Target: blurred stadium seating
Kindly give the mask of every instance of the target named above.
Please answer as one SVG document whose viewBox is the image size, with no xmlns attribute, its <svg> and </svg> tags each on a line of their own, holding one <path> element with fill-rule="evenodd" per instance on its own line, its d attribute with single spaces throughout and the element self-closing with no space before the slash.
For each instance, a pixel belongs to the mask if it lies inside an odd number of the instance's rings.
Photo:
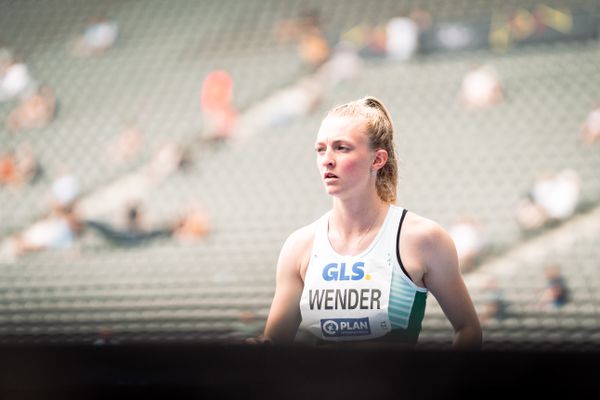
<svg viewBox="0 0 600 400">
<path fill-rule="evenodd" d="M 16 192 L 0 187 L 0 239 L 20 231 L 45 214 L 53 172 L 65 162 L 80 180 L 84 199 L 142 168 L 160 145 L 170 140 L 190 150 L 191 164 L 141 194 L 150 222 L 165 221 L 192 204 L 201 204 L 211 218 L 212 232 L 203 240 L 190 244 L 164 238 L 136 248 L 113 248 L 92 234 L 84 234 L 73 250 L 34 253 L 0 263 L 0 343 L 93 343 L 107 330 L 120 343 L 155 342 L 195 342 L 240 340 L 262 331 L 274 289 L 274 270 L 280 246 L 289 232 L 321 215 L 330 205 L 315 172 L 312 146 L 322 115 L 333 105 L 369 94 L 379 97 L 389 106 L 396 126 L 401 164 L 400 205 L 448 226 L 466 213 L 482 220 L 492 251 L 465 277 L 477 307 L 482 303 L 478 291 L 485 276 L 496 276 L 508 300 L 509 316 L 484 326 L 484 347 L 596 349 L 600 346 L 600 251 L 597 246 L 600 235 L 600 148 L 582 146 L 578 136 L 581 124 L 594 101 L 600 99 L 600 45 L 598 38 L 524 46 L 499 54 L 486 49 L 419 56 L 407 63 L 368 58 L 359 77 L 335 87 L 311 114 L 284 125 L 266 126 L 240 143 L 207 150 L 196 146 L 202 123 L 198 96 L 203 77 L 214 69 L 227 69 L 235 80 L 234 102 L 241 114 L 308 73 L 301 64 L 294 45 L 278 43 L 273 33 L 278 21 L 295 17 L 310 6 L 318 8 L 329 37 L 336 37 L 359 23 L 384 24 L 401 6 L 421 5 L 439 20 L 471 19 L 489 15 L 499 7 L 533 6 L 542 2 L 461 0 L 454 3 L 436 0 L 404 2 L 380 1 L 235 1 L 31 1 L 0 2 L 0 43 L 23 56 L 34 76 L 56 90 L 59 106 L 55 120 L 45 128 L 14 134 L 0 128 L 0 147 L 5 150 L 27 140 L 46 172 L 41 179 Z M 518 200 L 529 189 L 538 171 L 576 169 L 582 181 L 581 203 L 574 218 L 530 237 L 522 234 L 513 214 Z M 508 93 L 505 102 L 480 114 L 463 111 L 456 101 L 457 89 L 470 64 L 494 64 Z M 69 54 L 68 45 L 93 15 L 104 15 L 118 22 L 120 30 L 116 46 L 100 58 L 75 58 Z M 572 302 L 560 310 L 542 311 L 535 308 L 536 293 L 543 285 L 543 267 L 550 262 L 559 263 L 575 296 Z M 117 166 L 106 160 L 105 148 L 130 118 L 142 126 L 145 141 L 141 157 Z M 434 298 L 430 296 L 421 339 L 422 347 L 447 347 L 453 333 Z M 598 18 L 595 1 L 574 0 L 549 4 L 587 9 Z M 0 119 L 7 116 L 12 105 L 0 102 Z M 119 216 L 112 210 L 99 210 L 97 215 L 113 219 Z"/>
</svg>

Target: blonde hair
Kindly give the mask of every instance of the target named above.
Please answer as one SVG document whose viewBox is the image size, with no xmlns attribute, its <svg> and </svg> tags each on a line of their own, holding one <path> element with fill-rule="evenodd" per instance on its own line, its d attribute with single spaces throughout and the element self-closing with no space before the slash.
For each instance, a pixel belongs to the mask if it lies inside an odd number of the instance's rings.
<svg viewBox="0 0 600 400">
<path fill-rule="evenodd" d="M 380 100 L 372 96 L 368 96 L 357 100 L 344 104 L 335 107 L 328 112 L 327 116 L 332 116 L 358 118 L 363 118 L 366 122 L 366 134 L 369 140 L 369 145 L 372 150 L 383 149 L 387 151 L 388 159 L 385 165 L 377 171 L 376 184 L 377 193 L 382 200 L 388 203 L 395 203 L 397 195 L 398 171 L 398 162 L 395 149 L 393 124 L 388 110 Z"/>
</svg>

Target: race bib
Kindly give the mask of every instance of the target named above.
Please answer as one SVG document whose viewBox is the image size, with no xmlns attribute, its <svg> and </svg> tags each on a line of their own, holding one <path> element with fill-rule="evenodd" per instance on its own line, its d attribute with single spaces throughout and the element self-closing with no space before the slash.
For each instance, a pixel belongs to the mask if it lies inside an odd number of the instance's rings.
<svg viewBox="0 0 600 400">
<path fill-rule="evenodd" d="M 376 260 L 369 258 L 357 258 L 321 260 L 315 257 L 307 271 L 304 288 L 300 303 L 302 318 L 301 328 L 324 340 L 337 341 L 365 340 L 383 336 L 391 330 L 391 324 L 388 315 L 392 269 L 390 256 L 385 260 Z"/>
</svg>

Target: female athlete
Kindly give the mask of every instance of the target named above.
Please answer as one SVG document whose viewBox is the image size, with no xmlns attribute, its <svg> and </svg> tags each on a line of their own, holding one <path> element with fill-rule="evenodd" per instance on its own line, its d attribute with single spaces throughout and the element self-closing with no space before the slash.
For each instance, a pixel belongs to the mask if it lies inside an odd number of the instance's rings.
<svg viewBox="0 0 600 400">
<path fill-rule="evenodd" d="M 453 348 L 481 348 L 482 334 L 477 314 L 460 272 L 455 246 L 448 233 L 438 224 L 394 204 L 396 200 L 398 174 L 392 122 L 386 107 L 375 97 L 366 97 L 332 108 L 322 122 L 315 143 L 317 165 L 326 191 L 333 199 L 333 208 L 316 221 L 292 233 L 282 246 L 277 267 L 275 292 L 263 335 L 256 341 L 278 344 L 292 344 L 300 331 L 307 333 L 319 343 L 349 342 L 360 343 L 400 343 L 415 346 L 420 332 L 428 293 L 435 297 L 454 330 Z"/>
</svg>

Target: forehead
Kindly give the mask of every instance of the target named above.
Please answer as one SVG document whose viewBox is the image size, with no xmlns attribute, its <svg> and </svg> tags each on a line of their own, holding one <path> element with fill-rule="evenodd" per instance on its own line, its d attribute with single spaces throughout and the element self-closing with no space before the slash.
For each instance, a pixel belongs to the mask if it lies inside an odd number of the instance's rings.
<svg viewBox="0 0 600 400">
<path fill-rule="evenodd" d="M 357 141 L 366 140 L 365 129 L 366 131 L 366 122 L 363 118 L 332 116 L 327 116 L 321 123 L 317 136 L 317 142 L 326 142 L 336 140 L 348 140 Z"/>
</svg>

